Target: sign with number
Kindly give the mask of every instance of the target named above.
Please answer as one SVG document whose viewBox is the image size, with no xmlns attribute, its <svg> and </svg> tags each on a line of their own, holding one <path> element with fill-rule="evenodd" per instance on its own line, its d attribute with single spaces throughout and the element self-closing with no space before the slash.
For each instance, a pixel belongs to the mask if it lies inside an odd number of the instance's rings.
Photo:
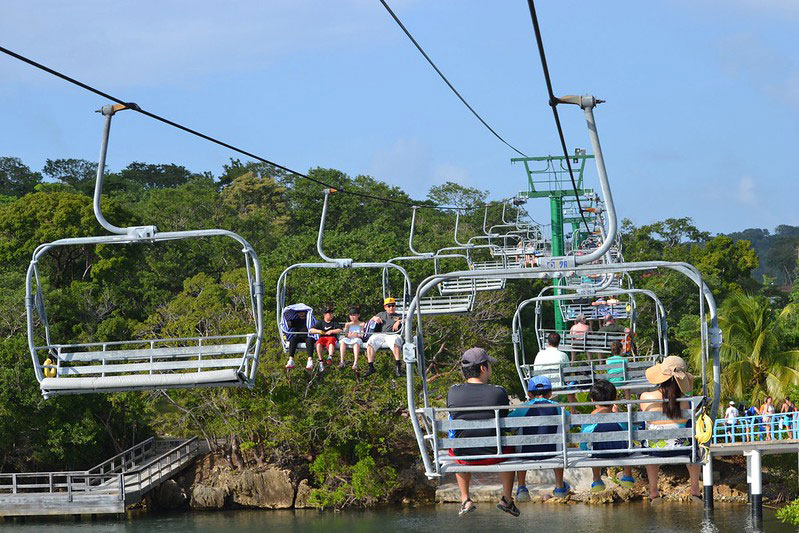
<svg viewBox="0 0 799 533">
<path fill-rule="evenodd" d="M 567 269 L 574 268 L 575 264 L 574 257 L 568 256 L 563 257 L 553 257 L 544 259 L 543 264 L 544 268 L 549 269 L 563 270 Z"/>
</svg>

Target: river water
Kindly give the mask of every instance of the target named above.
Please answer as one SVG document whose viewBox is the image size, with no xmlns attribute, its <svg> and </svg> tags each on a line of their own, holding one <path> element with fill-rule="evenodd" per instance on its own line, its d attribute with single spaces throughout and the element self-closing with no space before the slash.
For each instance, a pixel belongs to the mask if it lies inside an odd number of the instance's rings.
<svg viewBox="0 0 799 533">
<path fill-rule="evenodd" d="M 703 532 L 788 532 L 796 529 L 779 522 L 770 509 L 764 509 L 764 521 L 758 525 L 752 523 L 748 506 L 718 504 L 711 516 L 707 517 L 701 507 L 666 502 L 658 508 L 639 502 L 619 505 L 603 505 L 521 504 L 521 517 L 515 518 L 494 508 L 494 504 L 480 503 L 477 510 L 464 517 L 457 517 L 458 504 L 448 504 L 417 508 L 395 508 L 366 511 L 324 512 L 307 510 L 299 511 L 262 511 L 248 510 L 159 514 L 141 514 L 123 519 L 71 520 L 28 520 L 24 523 L 0 522 L 2 533 L 59 533 L 63 532 L 110 533 L 135 532 L 160 533 L 199 533 L 224 531 L 237 532 L 261 532 L 265 530 L 356 533 L 377 531 L 386 532 L 398 531 L 443 532 L 457 528 L 459 532 L 482 531 L 528 530 L 548 533 Z"/>
</svg>

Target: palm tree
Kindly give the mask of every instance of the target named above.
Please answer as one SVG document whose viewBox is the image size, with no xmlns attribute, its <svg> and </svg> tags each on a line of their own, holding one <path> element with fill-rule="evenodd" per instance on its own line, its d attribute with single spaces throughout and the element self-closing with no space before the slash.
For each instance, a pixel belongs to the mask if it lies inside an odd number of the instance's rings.
<svg viewBox="0 0 799 533">
<path fill-rule="evenodd" d="M 765 299 L 736 292 L 725 300 L 719 312 L 719 324 L 723 333 L 723 343 L 721 348 L 722 394 L 723 398 L 747 399 L 754 403 L 771 395 L 776 403 L 784 399 L 789 385 L 799 385 L 799 349 L 784 350 L 780 342 L 780 327 L 789 314 L 793 312 L 793 307 L 789 305 L 776 315 L 772 311 L 770 303 Z M 698 350 L 693 350 L 692 361 L 697 369 L 701 363 Z"/>
</svg>

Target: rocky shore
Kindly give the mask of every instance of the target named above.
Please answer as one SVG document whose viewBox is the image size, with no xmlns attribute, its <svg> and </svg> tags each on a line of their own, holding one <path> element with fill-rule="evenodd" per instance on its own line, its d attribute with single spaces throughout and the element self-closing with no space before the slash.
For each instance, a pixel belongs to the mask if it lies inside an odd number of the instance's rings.
<svg viewBox="0 0 799 533">
<path fill-rule="evenodd" d="M 308 501 L 313 487 L 307 467 L 286 468 L 275 465 L 234 469 L 222 458 L 213 454 L 205 454 L 179 476 L 166 482 L 147 498 L 144 505 L 149 509 L 217 510 L 243 508 L 276 509 L 304 509 L 315 507 Z M 636 468 L 633 473 L 637 483 L 632 489 L 625 488 L 616 483 L 611 471 L 611 477 L 603 476 L 607 489 L 599 494 L 590 492 L 591 473 L 589 469 L 566 470 L 565 477 L 574 491 L 566 498 L 553 498 L 552 493 L 554 482 L 551 471 L 529 471 L 527 483 L 533 501 L 557 504 L 612 504 L 647 500 L 647 482 L 643 468 Z M 422 505 L 437 503 L 459 502 L 460 498 L 454 476 L 447 476 L 438 483 L 428 481 L 417 464 L 399 470 L 397 486 L 387 504 Z M 714 462 L 714 486 L 715 500 L 720 502 L 747 503 L 747 490 L 745 466 L 739 458 L 723 458 Z M 679 466 L 664 466 L 659 479 L 659 489 L 664 499 L 675 501 L 689 501 L 690 497 L 686 468 Z M 501 488 L 494 474 L 474 474 L 472 484 L 472 499 L 477 502 L 496 502 L 501 494 Z M 790 488 L 765 473 L 764 494 L 766 501 L 775 504 L 783 503 L 791 499 Z"/>
</svg>

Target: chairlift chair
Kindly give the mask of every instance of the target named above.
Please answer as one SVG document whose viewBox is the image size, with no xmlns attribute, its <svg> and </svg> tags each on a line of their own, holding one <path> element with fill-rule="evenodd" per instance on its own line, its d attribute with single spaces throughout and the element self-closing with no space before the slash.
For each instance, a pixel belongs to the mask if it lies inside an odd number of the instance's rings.
<svg viewBox="0 0 799 533">
<path fill-rule="evenodd" d="M 427 386 L 424 337 L 421 319 L 407 323 L 403 355 L 409 377 L 417 369 L 421 379 L 421 405 L 417 407 L 416 379 L 406 381 L 408 410 L 426 475 L 433 479 L 450 472 L 515 471 L 544 468 L 597 467 L 614 465 L 696 463 L 700 458 L 698 444 L 694 439 L 696 424 L 691 427 L 655 430 L 639 424 L 671 422 L 662 412 L 639 412 L 634 407 L 640 400 L 607 403 L 619 405 L 621 412 L 596 415 L 572 415 L 566 408 L 549 417 L 528 416 L 508 417 L 502 415 L 511 405 L 450 409 L 433 405 Z M 696 268 L 690 264 L 659 261 L 618 264 L 591 264 L 606 253 L 615 238 L 618 229 L 616 215 L 592 108 L 601 102 L 592 96 L 566 96 L 558 99 L 560 103 L 578 105 L 583 109 L 595 158 L 603 201 L 607 207 L 608 231 L 601 246 L 585 255 L 576 257 L 552 257 L 536 268 L 462 271 L 430 276 L 418 286 L 408 309 L 411 314 L 415 313 L 421 299 L 444 280 L 456 278 L 503 277 L 510 279 L 544 279 L 662 269 L 674 270 L 687 276 L 698 287 L 700 326 L 702 396 L 685 398 L 691 410 L 684 410 L 683 416 L 692 420 L 700 412 L 708 394 L 707 361 L 712 363 L 714 391 L 710 417 L 717 412 L 720 393 L 720 357 L 721 333 L 718 327 L 715 299 Z M 654 456 L 634 444 L 649 439 L 688 439 L 692 445 L 685 447 L 668 444 L 657 451 L 674 451 L 680 455 Z M 626 443 L 625 449 L 610 452 L 618 455 L 608 460 L 574 446 L 617 439 Z M 599 422 L 626 422 L 626 429 L 618 432 L 596 433 L 572 433 L 572 427 Z M 517 446 L 560 443 L 560 450 L 546 453 L 552 459 L 541 459 L 541 453 L 527 452 Z M 493 411 L 492 417 L 475 420 L 452 419 L 453 412 L 469 411 Z M 558 429 L 553 435 L 525 435 L 519 428 L 554 424 Z M 466 429 L 486 430 L 487 437 L 450 437 L 448 431 Z M 490 453 L 453 456 L 450 449 L 474 448 L 476 446 L 489 447 Z M 463 464 L 463 461 L 487 460 L 478 464 Z M 517 355 L 517 372 L 521 371 Z"/>
<path fill-rule="evenodd" d="M 106 117 L 94 195 L 94 213 L 99 224 L 114 235 L 62 239 L 41 245 L 35 249 L 26 277 L 26 307 L 28 343 L 36 377 L 45 398 L 57 395 L 159 389 L 254 385 L 263 333 L 263 290 L 260 267 L 255 251 L 245 239 L 235 233 L 221 229 L 161 232 L 155 226 L 117 227 L 107 221 L 100 210 L 100 203 L 111 120 L 114 114 L 128 107 L 120 104 L 105 106 L 99 111 Z M 225 236 L 241 246 L 247 271 L 253 330 L 247 334 L 169 338 L 135 339 L 111 342 L 65 343 L 52 338 L 38 267 L 39 261 L 50 251 L 64 247 L 108 245 L 140 245 L 166 241 Z"/>
<path fill-rule="evenodd" d="M 588 404 L 564 404 L 558 415 L 509 418 L 501 415 L 513 406 L 492 406 L 468 408 L 450 408 L 433 406 L 427 388 L 425 351 L 421 320 L 417 320 L 406 327 L 403 354 L 409 376 L 415 370 L 421 374 L 421 391 L 416 391 L 415 379 L 406 383 L 409 411 L 417 416 L 410 416 L 427 477 L 433 478 L 454 472 L 489 472 L 556 468 L 695 463 L 700 460 L 700 453 L 695 440 L 693 427 L 658 430 L 649 429 L 645 424 L 669 421 L 663 413 L 636 411 L 639 400 L 609 402 L 620 407 L 617 414 L 583 415 L 576 413 L 568 406 Z M 691 405 L 682 415 L 691 420 L 700 413 L 707 394 L 706 365 L 711 362 L 714 376 L 720 376 L 719 349 L 721 345 L 714 299 L 697 270 L 689 264 L 654 261 L 621 265 L 586 265 L 573 267 L 578 274 L 608 271 L 614 269 L 639 270 L 672 269 L 687 275 L 699 288 L 702 353 L 702 368 L 699 377 L 702 381 L 702 395 L 685 397 L 685 402 Z M 419 286 L 408 309 L 414 315 L 418 301 L 444 279 L 457 277 L 506 276 L 510 279 L 544 279 L 563 274 L 555 269 L 539 269 L 522 271 L 509 269 L 491 271 L 453 272 L 430 277 Z M 636 444 L 649 439 L 672 439 L 688 440 L 693 446 L 667 446 L 657 451 L 680 451 L 686 454 L 666 457 L 650 455 L 648 449 Z M 623 422 L 628 425 L 621 431 L 595 434 L 575 433 L 569 429 L 599 422 Z M 628 442 L 627 448 L 596 456 L 589 450 L 580 449 L 578 445 L 610 440 Z M 451 418 L 452 413 L 469 410 L 494 411 L 494 416 L 487 419 L 465 421 Z M 447 432 L 466 428 L 496 431 L 488 437 L 451 438 Z M 523 435 L 521 428 L 539 425 L 558 425 L 557 431 L 551 435 Z M 561 443 L 557 452 L 537 453 L 519 451 L 518 446 Z M 483 454 L 452 456 L 449 448 L 467 448 L 477 446 L 490 447 L 495 451 Z M 651 355 L 649 361 L 628 361 L 626 373 L 641 372 L 655 362 Z M 457 461 L 493 459 L 492 464 L 462 464 Z M 612 369 L 611 365 L 595 365 L 595 376 Z M 523 364 L 517 353 L 517 371 L 525 384 Z M 720 385 L 716 380 L 714 393 L 717 399 Z M 421 392 L 422 405 L 417 407 L 416 399 Z M 707 309 L 710 315 L 710 326 L 705 319 Z M 708 411 L 715 414 L 716 404 Z M 514 332 L 514 343 L 519 334 Z"/>
<path fill-rule="evenodd" d="M 314 339 L 316 336 L 308 331 L 294 331 L 289 329 L 287 315 L 292 309 L 312 309 L 304 304 L 288 304 L 287 293 L 288 277 L 291 272 L 298 269 L 368 269 L 381 271 L 383 275 L 390 270 L 398 272 L 402 278 L 402 290 L 396 293 L 392 293 L 386 283 L 382 283 L 383 297 L 395 296 L 397 303 L 407 300 L 411 289 L 410 280 L 404 268 L 391 262 L 356 262 L 349 258 L 330 258 L 324 251 L 322 246 L 329 196 L 334 191 L 330 189 L 324 189 L 324 199 L 317 239 L 317 251 L 323 262 L 317 262 L 299 263 L 291 265 L 284 270 L 278 278 L 276 290 L 276 319 L 280 339 L 284 352 L 288 352 L 290 336 L 296 334 L 307 335 Z M 308 330 L 312 327 L 313 319 L 309 312 L 306 324 Z M 305 348 L 305 344 L 301 342 L 296 348 L 300 349 Z M 384 345 L 377 348 L 379 349 L 388 348 Z M 402 334 L 402 328 L 398 333 Z"/>
<path fill-rule="evenodd" d="M 472 310 L 478 285 L 469 282 L 468 287 L 461 287 L 462 290 L 441 291 L 439 295 L 432 295 L 424 299 L 419 308 L 419 312 L 423 315 L 457 314 L 468 313 Z M 414 237 L 417 211 L 418 207 L 413 206 L 408 245 L 412 255 L 402 256 L 391 258 L 387 262 L 393 264 L 403 261 L 432 261 L 434 270 L 438 274 L 441 259 L 454 259 L 461 260 L 469 264 L 469 257 L 467 253 L 453 253 L 463 251 L 456 249 L 452 253 L 440 250 L 435 253 L 423 253 L 416 250 L 413 243 Z M 410 299 L 410 291 L 407 296 L 396 302 L 396 312 L 402 315 L 406 315 L 406 307 Z M 383 277 L 384 294 L 390 292 L 388 270 L 384 268 Z"/>
<path fill-rule="evenodd" d="M 623 355 L 625 362 L 609 362 L 612 341 L 632 344 L 635 331 L 635 321 L 630 324 L 631 333 L 592 331 L 572 334 L 568 329 L 559 331 L 542 328 L 542 302 L 549 301 L 559 305 L 559 302 L 582 298 L 582 294 L 570 294 L 542 295 L 548 287 L 537 296 L 526 300 L 519 304 L 513 320 L 513 341 L 515 358 L 518 362 L 517 369 L 520 381 L 525 388 L 530 379 L 537 375 L 546 375 L 553 381 L 553 390 L 565 393 L 585 392 L 599 379 L 611 379 L 618 389 L 638 389 L 650 387 L 643 372 L 660 358 L 668 356 L 668 346 L 665 308 L 653 292 L 642 289 L 619 289 L 601 292 L 599 296 L 629 295 L 634 309 L 634 295 L 639 294 L 650 297 L 655 305 L 655 320 L 657 327 L 656 352 L 651 354 L 642 354 L 635 352 Z M 572 360 L 565 365 L 534 365 L 534 357 L 528 358 L 524 343 L 522 313 L 529 304 L 535 304 L 535 334 L 538 350 L 543 350 L 547 344 L 546 337 L 552 333 L 558 333 L 562 339 L 558 349 L 569 354 Z M 573 360 L 576 353 L 594 354 L 589 360 Z M 635 318 L 635 313 L 631 313 L 630 317 Z"/>
</svg>

